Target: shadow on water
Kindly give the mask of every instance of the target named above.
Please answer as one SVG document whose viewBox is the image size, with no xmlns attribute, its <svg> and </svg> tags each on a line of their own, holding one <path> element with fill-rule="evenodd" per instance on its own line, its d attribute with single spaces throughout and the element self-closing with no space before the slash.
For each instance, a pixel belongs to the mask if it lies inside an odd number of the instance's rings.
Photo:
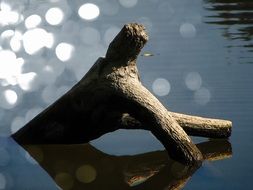
<svg viewBox="0 0 253 190">
<path fill-rule="evenodd" d="M 231 49 L 235 48 L 238 52 L 238 48 L 242 48 L 247 51 L 242 53 L 242 55 L 238 58 L 244 63 L 252 63 L 252 56 L 248 57 L 249 53 L 253 52 L 253 1 L 251 0 L 204 0 L 205 4 L 204 3 L 204 8 L 206 9 L 208 14 L 205 18 L 205 23 L 214 25 L 218 26 L 222 30 L 222 34 L 225 39 L 231 42 L 226 48 Z"/>
<path fill-rule="evenodd" d="M 115 156 L 104 153 L 89 144 L 82 144 L 80 145 L 30 145 L 24 147 L 30 154 L 47 172 L 62 189 L 76 189 L 109 189 L 155 189 L 159 190 L 166 189 L 182 189 L 190 178 L 199 167 L 191 167 L 185 166 L 168 158 L 166 151 L 157 151 L 131 156 Z M 224 159 L 230 157 L 232 154 L 231 144 L 226 140 L 211 140 L 197 145 L 203 153 L 205 160 L 211 161 Z"/>
</svg>

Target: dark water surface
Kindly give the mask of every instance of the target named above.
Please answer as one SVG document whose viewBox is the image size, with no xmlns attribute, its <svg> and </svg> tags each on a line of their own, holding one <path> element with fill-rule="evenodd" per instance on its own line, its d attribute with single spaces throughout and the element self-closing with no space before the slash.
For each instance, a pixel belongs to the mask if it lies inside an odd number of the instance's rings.
<svg viewBox="0 0 253 190">
<path fill-rule="evenodd" d="M 43 48 L 33 55 L 28 49 L 24 37 L 19 51 L 9 44 L 11 38 L 4 38 L 2 34 L 0 42 L 1 49 L 15 52 L 17 57 L 22 57 L 25 62 L 22 68 L 22 73 L 34 72 L 36 75 L 28 89 L 20 81 L 4 80 L 0 65 L 0 135 L 0 189 L 24 190 L 29 189 L 101 189 L 155 189 L 159 190 L 170 189 L 252 189 L 253 160 L 253 87 L 253 2 L 249 0 L 174 0 L 166 1 L 158 0 L 104 1 L 100 0 L 90 1 L 100 7 L 100 15 L 94 20 L 83 20 L 78 15 L 78 8 L 83 4 L 89 2 L 76 0 L 72 1 L 43 0 L 38 2 L 26 0 L 18 1 L 4 1 L 10 4 L 12 8 L 25 18 L 33 14 L 41 15 L 42 21 L 38 27 L 43 28 L 54 35 L 54 45 L 49 48 Z M 233 127 L 232 136 L 227 140 L 217 140 L 202 138 L 193 138 L 205 156 L 206 160 L 200 168 L 189 168 L 169 159 L 161 144 L 148 132 L 142 131 L 130 131 L 120 130 L 106 135 L 86 145 L 52 146 L 27 146 L 23 148 L 7 137 L 14 132 L 62 94 L 81 78 L 98 57 L 104 55 L 109 42 L 114 36 L 124 23 L 134 21 L 141 22 L 146 26 L 149 33 L 150 39 L 138 60 L 138 66 L 143 84 L 158 97 L 158 98 L 168 109 L 179 112 L 208 117 L 229 119 L 233 121 Z M 51 25 L 45 21 L 44 15 L 48 9 L 54 7 L 59 7 L 64 11 L 65 17 L 60 25 Z M 60 41 L 71 44 L 74 48 L 72 56 L 68 61 L 61 61 L 55 50 Z M 3 25 L 1 20 L 0 33 L 9 30 L 17 30 L 24 34 L 27 30 L 22 19 L 14 24 Z M 1 63 L 7 60 L 2 55 L 0 50 Z"/>
</svg>

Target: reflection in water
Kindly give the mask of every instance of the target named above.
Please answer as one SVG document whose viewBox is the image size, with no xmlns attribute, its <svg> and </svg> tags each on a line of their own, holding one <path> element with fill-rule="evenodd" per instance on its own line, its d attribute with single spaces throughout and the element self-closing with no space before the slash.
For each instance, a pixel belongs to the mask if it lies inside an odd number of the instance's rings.
<svg viewBox="0 0 253 190">
<path fill-rule="evenodd" d="M 252 57 L 248 57 L 246 54 L 253 51 L 253 2 L 245 0 L 232 0 L 228 1 L 224 0 L 205 0 L 206 4 L 205 5 L 205 9 L 207 9 L 210 15 L 206 16 L 205 23 L 212 24 L 220 26 L 223 31 L 223 36 L 228 40 L 232 42 L 226 48 L 238 50 L 237 48 L 244 47 L 246 50 L 246 52 L 240 52 L 245 55 L 239 56 L 240 62 L 247 63 L 252 63 Z"/>
<path fill-rule="evenodd" d="M 13 189 L 22 190 L 30 189 L 43 190 L 48 189 L 52 190 L 57 189 L 54 181 L 48 175 L 32 157 L 21 147 L 11 138 L 7 137 L 0 137 L 0 189 L 9 190 Z M 38 156 L 38 160 L 42 161 L 43 157 L 43 152 L 39 149 L 35 147 L 33 150 Z"/>
<path fill-rule="evenodd" d="M 198 166 L 189 167 L 168 159 L 166 151 L 157 151 L 131 156 L 115 156 L 106 154 L 98 150 L 89 144 L 82 144 L 80 145 L 30 145 L 24 147 L 30 154 L 48 173 L 62 189 L 88 189 L 133 189 L 155 189 L 159 190 L 166 189 L 179 189 L 183 188 L 192 175 L 198 168 Z M 219 160 L 232 156 L 232 151 L 230 143 L 226 140 L 212 140 L 197 145 L 202 152 L 206 160 Z"/>
</svg>

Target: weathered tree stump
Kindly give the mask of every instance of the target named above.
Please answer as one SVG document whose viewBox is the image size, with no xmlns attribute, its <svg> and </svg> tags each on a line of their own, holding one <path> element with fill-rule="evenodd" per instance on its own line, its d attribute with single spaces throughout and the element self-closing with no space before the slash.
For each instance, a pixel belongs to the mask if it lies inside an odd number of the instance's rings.
<svg viewBox="0 0 253 190">
<path fill-rule="evenodd" d="M 136 60 L 138 55 L 148 39 L 148 37 L 143 26 L 136 23 L 131 23 L 124 26 L 120 32 L 111 43 L 106 54 L 106 58 L 99 58 L 93 66 L 88 72 L 73 88 L 22 128 L 12 136 L 19 144 L 48 144 L 52 143 L 57 144 L 84 143 L 99 137 L 108 132 L 121 128 L 142 128 L 151 131 L 161 142 L 165 147 L 171 157 L 183 163 L 190 164 L 200 163 L 203 159 L 202 154 L 183 129 L 182 126 L 190 134 L 217 137 L 228 137 L 231 132 L 231 122 L 220 120 L 212 120 L 168 112 L 166 108 L 141 84 L 136 64 Z"/>
</svg>

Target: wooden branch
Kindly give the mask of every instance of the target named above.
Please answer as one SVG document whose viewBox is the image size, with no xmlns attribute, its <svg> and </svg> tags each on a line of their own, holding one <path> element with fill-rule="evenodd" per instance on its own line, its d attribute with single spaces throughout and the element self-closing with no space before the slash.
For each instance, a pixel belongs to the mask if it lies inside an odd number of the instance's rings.
<svg viewBox="0 0 253 190">
<path fill-rule="evenodd" d="M 122 121 L 122 117 L 127 113 L 142 124 L 144 128 L 151 131 L 161 142 L 165 147 L 172 158 L 186 164 L 193 164 L 200 163 L 203 158 L 201 153 L 190 138 L 180 126 L 174 116 L 141 84 L 136 64 L 136 60 L 139 53 L 147 41 L 148 37 L 143 26 L 135 23 L 131 23 L 124 26 L 120 32 L 111 43 L 106 54 L 106 58 L 99 58 L 93 66 L 83 78 L 68 92 L 53 104 L 37 116 L 12 136 L 19 144 L 40 143 L 44 144 L 53 143 L 62 144 L 79 143 L 83 143 L 99 137 L 108 132 L 118 129 Z M 180 116 L 185 119 L 184 125 L 191 119 Z M 190 127 L 189 122 L 186 126 Z"/>
<path fill-rule="evenodd" d="M 172 115 L 183 129 L 190 135 L 214 138 L 225 138 L 230 137 L 232 130 L 232 122 L 227 120 L 216 119 L 206 118 L 178 113 L 171 112 Z"/>
<path fill-rule="evenodd" d="M 188 135 L 197 136 L 207 137 L 212 138 L 226 138 L 230 137 L 232 129 L 232 122 L 227 120 L 215 119 L 201 117 L 172 112 L 169 112 L 173 117 L 185 131 Z M 125 114 L 122 114 L 122 118 L 119 123 L 119 128 L 126 129 L 145 129 L 145 126 L 139 121 L 134 118 L 127 113 L 123 113 Z"/>
</svg>

